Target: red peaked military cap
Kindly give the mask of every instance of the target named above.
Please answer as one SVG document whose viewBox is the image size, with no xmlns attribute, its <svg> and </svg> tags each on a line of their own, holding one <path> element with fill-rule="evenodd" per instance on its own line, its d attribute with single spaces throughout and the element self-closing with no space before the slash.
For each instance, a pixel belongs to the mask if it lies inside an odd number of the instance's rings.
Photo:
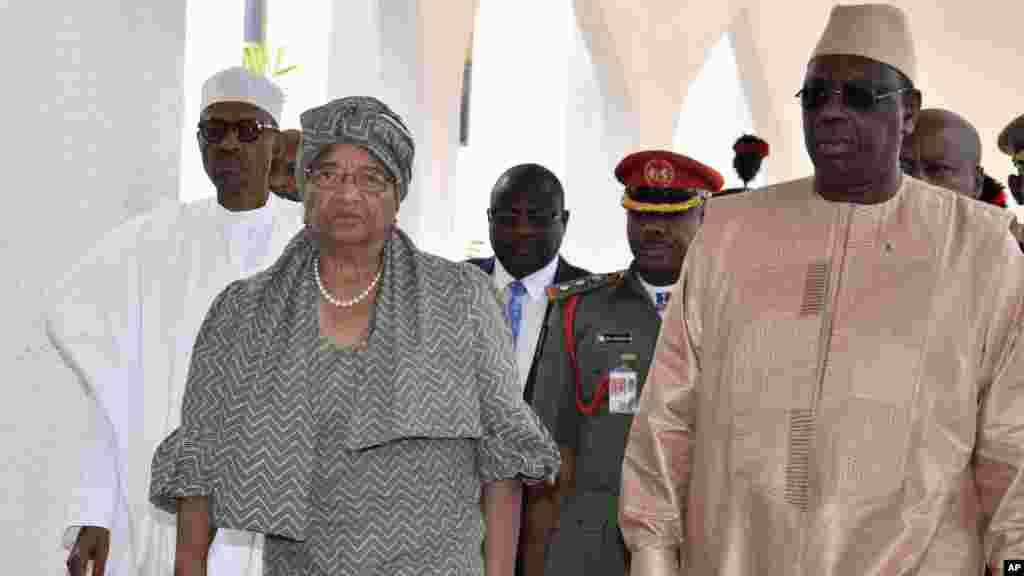
<svg viewBox="0 0 1024 576">
<path fill-rule="evenodd" d="M 713 194 L 719 192 L 724 184 L 723 176 L 714 169 L 688 157 L 670 151 L 653 150 L 634 153 L 623 159 L 615 170 L 615 177 L 627 187 L 621 202 L 624 208 L 634 211 L 668 213 L 684 211 L 701 204 Z"/>
</svg>

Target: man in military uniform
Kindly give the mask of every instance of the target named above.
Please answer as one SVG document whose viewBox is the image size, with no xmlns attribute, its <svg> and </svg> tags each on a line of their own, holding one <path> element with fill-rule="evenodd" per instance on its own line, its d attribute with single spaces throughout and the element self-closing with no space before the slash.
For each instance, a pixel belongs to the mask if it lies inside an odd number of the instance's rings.
<svg viewBox="0 0 1024 576">
<path fill-rule="evenodd" d="M 538 391 L 533 404 L 559 443 L 563 456 L 563 465 L 554 498 L 559 512 L 546 557 L 546 574 L 625 575 L 628 562 L 616 518 L 622 459 L 628 433 L 659 332 L 661 316 L 679 274 L 683 258 L 702 221 L 705 199 L 722 188 L 723 178 L 717 171 L 684 156 L 664 151 L 646 151 L 627 156 L 614 171 L 617 178 L 626 188 L 622 201 L 628 217 L 627 233 L 634 260 L 628 270 L 589 277 L 549 287 L 549 297 L 556 306 L 547 326 L 548 338 L 538 366 Z"/>
</svg>

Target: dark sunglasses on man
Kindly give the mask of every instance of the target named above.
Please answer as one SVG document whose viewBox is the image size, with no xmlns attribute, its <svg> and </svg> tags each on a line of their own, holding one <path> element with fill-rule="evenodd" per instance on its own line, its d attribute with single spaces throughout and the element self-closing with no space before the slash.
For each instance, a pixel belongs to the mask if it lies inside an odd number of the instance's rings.
<svg viewBox="0 0 1024 576">
<path fill-rule="evenodd" d="M 235 130 L 239 142 L 250 143 L 258 140 L 266 129 L 277 130 L 273 124 L 254 119 L 243 119 L 236 122 L 230 122 L 219 119 L 206 119 L 198 123 L 199 136 L 208 144 L 217 144 L 224 140 L 231 129 Z"/>
<path fill-rule="evenodd" d="M 863 112 L 874 108 L 880 101 L 893 96 L 913 91 L 913 87 L 906 87 L 894 90 L 883 91 L 871 85 L 855 82 L 846 82 L 837 88 L 832 83 L 822 80 L 812 80 L 801 89 L 795 96 L 800 99 L 803 109 L 809 111 L 817 110 L 823 106 L 833 94 L 841 97 L 842 104 L 850 109 Z"/>
</svg>

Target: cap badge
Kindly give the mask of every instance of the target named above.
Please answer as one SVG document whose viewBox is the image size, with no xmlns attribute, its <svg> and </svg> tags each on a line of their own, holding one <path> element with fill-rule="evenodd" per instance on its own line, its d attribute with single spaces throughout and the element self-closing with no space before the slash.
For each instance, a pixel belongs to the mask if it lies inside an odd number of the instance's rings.
<svg viewBox="0 0 1024 576">
<path fill-rule="evenodd" d="M 668 187 L 672 182 L 675 176 L 673 166 L 666 160 L 659 158 L 655 158 L 647 162 L 644 169 L 645 180 L 653 187 Z"/>
</svg>

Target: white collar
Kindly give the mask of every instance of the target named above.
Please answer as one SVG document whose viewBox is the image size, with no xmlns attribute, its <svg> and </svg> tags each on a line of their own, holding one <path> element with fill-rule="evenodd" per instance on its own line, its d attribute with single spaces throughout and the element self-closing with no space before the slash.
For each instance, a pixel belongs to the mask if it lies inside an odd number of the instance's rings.
<svg viewBox="0 0 1024 576">
<path fill-rule="evenodd" d="M 671 284 L 662 286 L 658 286 L 648 283 L 639 273 L 635 274 L 636 277 L 648 291 L 660 293 L 661 292 L 671 291 L 674 287 L 675 283 Z"/>
<path fill-rule="evenodd" d="M 519 280 L 524 284 L 531 299 L 536 300 L 544 298 L 546 288 L 554 283 L 559 261 L 558 254 L 542 268 Z M 516 280 L 502 265 L 499 259 L 495 255 L 493 276 L 499 286 L 503 289 Z"/>
<path fill-rule="evenodd" d="M 674 284 L 663 286 L 656 286 L 645 281 L 639 273 L 635 273 L 634 275 L 641 283 L 648 295 L 653 305 L 657 300 L 656 295 L 663 293 L 670 292 L 674 289 Z"/>
</svg>

